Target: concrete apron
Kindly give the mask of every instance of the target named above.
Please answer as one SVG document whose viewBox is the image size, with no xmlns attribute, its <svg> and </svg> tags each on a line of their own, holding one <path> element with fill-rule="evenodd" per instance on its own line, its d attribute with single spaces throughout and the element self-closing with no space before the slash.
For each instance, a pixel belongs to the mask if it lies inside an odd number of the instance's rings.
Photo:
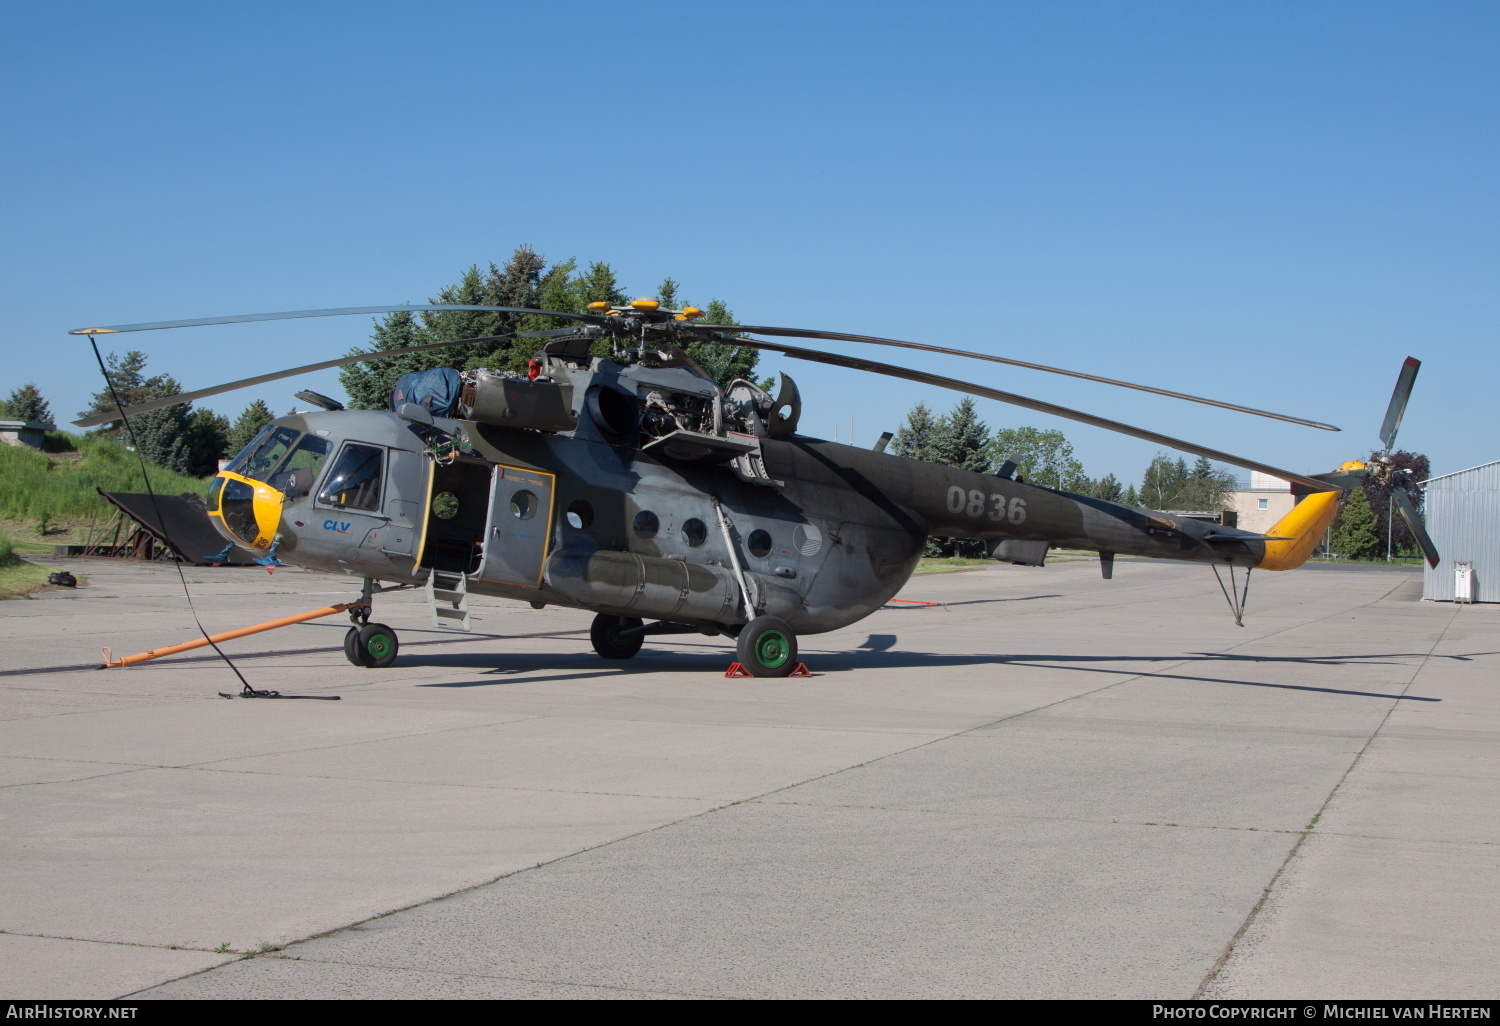
<svg viewBox="0 0 1500 1026">
<path fill-rule="evenodd" d="M 888 607 L 847 631 L 801 639 L 814 679 L 725 680 L 730 645 L 694 635 L 651 640 L 634 661 L 606 664 L 589 648 L 586 613 L 474 600 L 475 636 L 433 631 L 419 595 L 380 597 L 375 618 L 400 632 L 402 655 L 387 671 L 350 667 L 339 648 L 346 625 L 332 618 L 229 644 L 254 687 L 344 696 L 337 702 L 222 701 L 239 683 L 210 653 L 94 673 L 102 643 L 120 655 L 194 636 L 173 567 L 77 560 L 90 587 L 0 605 L 0 806 L 6 874 L 0 877 L 0 982 L 7 997 L 220 996 L 872 996 L 1491 996 L 1495 873 L 1498 710 L 1485 688 L 1500 655 L 1500 612 L 1412 601 L 1421 579 L 1404 570 L 1256 575 L 1246 628 L 1235 628 L 1207 568 L 1123 561 L 1107 583 L 1092 561 L 915 578 L 902 595 L 944 605 Z M 190 569 L 204 626 L 221 631 L 353 597 L 351 582 L 312 573 Z"/>
</svg>

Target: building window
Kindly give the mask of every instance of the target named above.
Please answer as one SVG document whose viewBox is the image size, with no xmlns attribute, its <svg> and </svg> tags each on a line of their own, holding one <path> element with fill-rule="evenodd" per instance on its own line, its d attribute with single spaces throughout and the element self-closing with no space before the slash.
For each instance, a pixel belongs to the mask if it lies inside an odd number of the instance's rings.
<svg viewBox="0 0 1500 1026">
<path fill-rule="evenodd" d="M 1257 500 L 1257 510 L 1268 510 L 1268 504 L 1269 500 L 1266 498 L 1261 498 Z"/>
</svg>

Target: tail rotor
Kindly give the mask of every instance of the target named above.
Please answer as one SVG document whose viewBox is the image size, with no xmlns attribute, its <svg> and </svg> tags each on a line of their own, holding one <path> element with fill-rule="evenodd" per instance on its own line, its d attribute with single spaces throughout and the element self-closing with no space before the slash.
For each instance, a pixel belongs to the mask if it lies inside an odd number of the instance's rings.
<svg viewBox="0 0 1500 1026">
<path fill-rule="evenodd" d="M 1397 466 L 1391 454 L 1420 365 L 1417 359 L 1409 356 L 1404 362 L 1380 429 L 1380 438 L 1383 448 L 1363 464 L 1345 464 L 1341 471 L 1321 478 L 1329 483 L 1346 489 L 1359 486 L 1366 480 L 1373 478 L 1379 489 L 1385 492 L 1391 505 L 1400 512 L 1429 565 L 1436 569 L 1440 559 L 1437 549 L 1426 529 L 1410 492 L 1416 485 L 1411 471 Z"/>
</svg>

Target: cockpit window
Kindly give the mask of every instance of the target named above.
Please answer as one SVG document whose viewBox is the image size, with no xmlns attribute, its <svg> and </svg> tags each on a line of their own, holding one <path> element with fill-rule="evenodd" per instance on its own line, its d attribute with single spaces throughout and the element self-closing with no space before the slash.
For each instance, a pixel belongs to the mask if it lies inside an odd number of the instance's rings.
<svg viewBox="0 0 1500 1026">
<path fill-rule="evenodd" d="M 224 470 L 238 474 L 242 472 L 241 467 L 247 463 L 250 458 L 275 429 L 272 425 L 267 425 L 225 465 Z"/>
<path fill-rule="evenodd" d="M 313 435 L 306 435 L 292 451 L 280 468 L 267 482 L 272 487 L 284 493 L 287 499 L 300 498 L 310 493 L 323 463 L 332 450 L 332 444 L 326 439 Z"/>
<path fill-rule="evenodd" d="M 242 476 L 256 480 L 265 481 L 299 437 L 299 432 L 289 427 L 267 426 L 226 469 Z"/>
<path fill-rule="evenodd" d="M 374 511 L 380 508 L 384 448 L 350 442 L 343 448 L 318 495 L 318 502 L 333 506 Z"/>
</svg>

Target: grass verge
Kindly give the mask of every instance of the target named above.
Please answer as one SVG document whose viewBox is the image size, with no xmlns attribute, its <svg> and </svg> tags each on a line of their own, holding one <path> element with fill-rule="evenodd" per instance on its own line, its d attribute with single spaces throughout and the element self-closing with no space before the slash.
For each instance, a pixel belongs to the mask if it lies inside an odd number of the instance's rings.
<svg viewBox="0 0 1500 1026">
<path fill-rule="evenodd" d="M 48 589 L 47 579 L 51 571 L 46 567 L 24 561 L 15 554 L 13 543 L 9 536 L 0 532 L 0 599 L 22 597 L 35 591 Z"/>
<path fill-rule="evenodd" d="M 967 571 L 980 569 L 993 562 L 987 558 L 938 557 L 934 558 L 924 558 L 920 560 L 913 576 Z"/>
</svg>

